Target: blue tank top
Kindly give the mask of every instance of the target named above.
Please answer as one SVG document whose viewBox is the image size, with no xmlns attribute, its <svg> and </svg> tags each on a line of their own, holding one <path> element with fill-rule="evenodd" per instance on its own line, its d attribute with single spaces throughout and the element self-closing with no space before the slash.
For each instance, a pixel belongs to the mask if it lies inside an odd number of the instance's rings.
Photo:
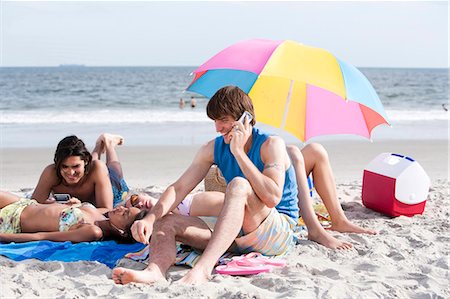
<svg viewBox="0 0 450 299">
<path fill-rule="evenodd" d="M 245 177 L 239 166 L 237 161 L 231 152 L 230 145 L 225 143 L 222 136 L 220 136 L 215 139 L 214 158 L 215 163 L 221 171 L 228 185 L 228 183 L 235 177 Z M 297 221 L 299 214 L 297 192 L 298 194 L 295 172 L 292 163 L 286 172 L 283 193 L 281 200 L 276 208 L 279 212 L 287 215 Z M 252 135 L 252 145 L 250 150 L 247 154 L 249 158 L 261 172 L 264 170 L 264 164 L 262 161 L 260 152 L 262 144 L 266 141 L 269 135 L 256 128 L 253 128 Z"/>
</svg>

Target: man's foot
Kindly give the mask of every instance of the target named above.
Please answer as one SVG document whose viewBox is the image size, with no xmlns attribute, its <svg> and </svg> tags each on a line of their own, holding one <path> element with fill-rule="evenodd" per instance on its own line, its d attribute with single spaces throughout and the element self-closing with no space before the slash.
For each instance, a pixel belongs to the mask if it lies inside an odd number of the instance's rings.
<svg viewBox="0 0 450 299">
<path fill-rule="evenodd" d="M 312 241 L 316 242 L 328 248 L 332 249 L 347 250 L 353 248 L 352 244 L 347 242 L 341 241 L 337 239 L 324 230 L 322 231 L 324 232 L 319 232 L 318 234 L 314 235 L 310 233 L 308 235 L 308 239 Z"/>
<path fill-rule="evenodd" d="M 103 133 L 99 138 L 104 144 L 114 146 L 121 145 L 124 143 L 124 139 L 122 136 L 118 135 L 111 134 L 107 133 Z"/>
<path fill-rule="evenodd" d="M 210 275 L 205 272 L 204 271 L 193 268 L 182 278 L 178 281 L 176 282 L 179 283 L 193 285 L 197 285 L 203 283 L 208 282 L 210 278 Z"/>
<path fill-rule="evenodd" d="M 335 221 L 332 220 L 332 224 L 330 228 L 328 229 L 344 233 L 361 233 L 374 235 L 378 233 L 377 231 L 370 229 L 366 229 L 359 226 L 351 222 L 347 219 L 344 220 L 339 222 Z"/>
<path fill-rule="evenodd" d="M 113 281 L 117 284 L 127 284 L 132 282 L 139 283 L 144 283 L 151 284 L 160 281 L 166 281 L 165 277 L 156 271 L 147 270 L 147 269 L 141 271 L 128 269 L 120 267 L 113 269 L 112 276 Z"/>
</svg>

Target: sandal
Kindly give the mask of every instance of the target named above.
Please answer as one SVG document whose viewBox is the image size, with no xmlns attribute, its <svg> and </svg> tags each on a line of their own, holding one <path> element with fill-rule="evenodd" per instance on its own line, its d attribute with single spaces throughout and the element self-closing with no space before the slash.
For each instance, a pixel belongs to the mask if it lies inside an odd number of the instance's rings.
<svg viewBox="0 0 450 299">
<path fill-rule="evenodd" d="M 231 275 L 251 275 L 261 273 L 269 272 L 275 267 L 282 267 L 286 266 L 286 260 L 282 259 L 268 258 L 259 253 L 253 252 L 246 255 L 233 257 L 232 260 L 225 265 L 219 266 L 216 267 L 216 272 L 220 274 Z"/>
</svg>

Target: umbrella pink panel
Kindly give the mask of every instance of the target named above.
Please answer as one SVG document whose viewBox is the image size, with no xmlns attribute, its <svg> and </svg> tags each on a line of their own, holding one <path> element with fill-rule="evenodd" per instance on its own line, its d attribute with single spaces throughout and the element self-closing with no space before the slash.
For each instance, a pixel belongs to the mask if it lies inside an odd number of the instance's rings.
<svg viewBox="0 0 450 299">
<path fill-rule="evenodd" d="M 256 39 L 240 42 L 232 45 L 218 53 L 194 71 L 194 73 L 215 69 L 227 69 L 242 70 L 252 72 L 258 75 L 264 67 L 267 61 L 271 56 L 273 52 L 283 41 L 277 41 Z"/>
<path fill-rule="evenodd" d="M 314 136 L 338 134 L 354 134 L 370 138 L 370 131 L 367 126 L 362 112 L 358 103 L 344 100 L 340 97 L 331 92 L 325 90 L 314 86 L 307 85 L 306 116 L 306 124 L 305 141 Z"/>
</svg>

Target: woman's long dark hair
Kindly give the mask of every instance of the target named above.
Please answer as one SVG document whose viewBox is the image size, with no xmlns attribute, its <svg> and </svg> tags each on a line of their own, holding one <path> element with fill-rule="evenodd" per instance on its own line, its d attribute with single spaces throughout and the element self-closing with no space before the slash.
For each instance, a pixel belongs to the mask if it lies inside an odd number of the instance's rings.
<svg viewBox="0 0 450 299">
<path fill-rule="evenodd" d="M 56 174 L 59 180 L 59 185 L 63 180 L 61 173 L 61 166 L 64 160 L 71 156 L 79 156 L 81 160 L 85 162 L 85 175 L 88 174 L 90 169 L 92 160 L 92 156 L 86 147 L 83 141 L 74 135 L 68 136 L 62 139 L 58 144 L 55 152 L 54 159 Z"/>
</svg>

